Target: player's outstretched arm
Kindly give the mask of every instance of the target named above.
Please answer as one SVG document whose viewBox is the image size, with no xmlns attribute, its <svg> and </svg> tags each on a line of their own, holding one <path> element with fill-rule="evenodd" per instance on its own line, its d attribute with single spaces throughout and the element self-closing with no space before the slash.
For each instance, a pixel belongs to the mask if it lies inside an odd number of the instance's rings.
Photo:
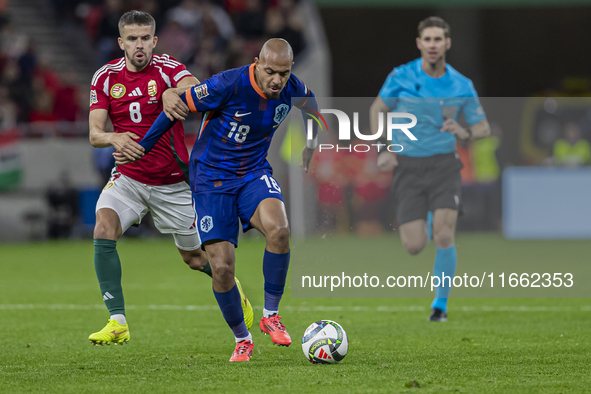
<svg viewBox="0 0 591 394">
<path fill-rule="evenodd" d="M 146 155 L 150 152 L 156 143 L 166 132 L 172 128 L 177 121 L 176 119 L 170 120 L 163 110 L 158 116 L 144 137 L 139 143 L 145 150 Z M 191 94 L 191 87 L 184 92 L 179 97 L 186 106 L 187 104 L 193 112 L 197 111 L 192 97 L 188 97 L 192 104 L 190 106 L 187 100 L 187 93 Z M 115 164 L 120 165 L 126 164 L 132 161 L 137 161 L 135 160 L 127 160 L 119 154 L 112 154 L 115 158 Z M 185 87 L 181 88 L 185 90 Z"/>
<path fill-rule="evenodd" d="M 165 91 L 162 96 L 163 110 L 170 121 L 179 120 L 184 121 L 189 113 L 189 108 L 179 97 L 185 92 L 188 87 L 200 84 L 200 80 L 192 76 L 190 77 L 186 77 L 180 80 L 176 88 L 170 88 Z"/>
<path fill-rule="evenodd" d="M 315 149 L 318 143 L 318 124 L 313 117 L 313 114 L 318 115 L 318 106 L 313 92 L 306 88 L 307 97 L 295 105 L 301 110 L 304 123 L 304 128 L 306 131 L 306 139 L 307 143 L 302 152 L 302 166 L 304 171 L 308 172 L 310 163 L 312 159 Z M 312 126 L 311 134 L 307 126 L 310 122 Z"/>
<path fill-rule="evenodd" d="M 138 143 L 144 150 L 147 155 L 155 145 L 162 135 L 172 128 L 177 121 L 176 120 L 170 121 L 165 113 L 161 111 L 161 113 L 140 142 Z M 139 160 L 140 159 L 131 159 L 117 152 L 112 155 L 115 157 L 115 163 L 118 165 L 122 165 Z"/>
<path fill-rule="evenodd" d="M 174 89 L 170 92 L 177 94 L 182 91 L 179 97 L 191 112 L 204 112 L 212 110 L 217 110 L 226 100 L 233 90 L 227 88 L 227 78 L 221 73 L 198 85 L 187 88 L 183 87 Z M 176 119 L 171 120 L 163 111 L 148 131 L 139 144 L 144 147 L 146 155 L 152 149 L 160 137 L 168 131 L 176 123 Z M 116 164 L 125 164 L 125 158 L 115 155 L 116 160 Z"/>
<path fill-rule="evenodd" d="M 310 148 L 306 146 L 303 150 L 302 153 L 302 165 L 305 172 L 307 173 L 309 169 L 310 163 L 312 159 L 315 150 L 314 148 Z"/>
<path fill-rule="evenodd" d="M 109 132 L 105 131 L 108 115 L 108 110 L 104 109 L 92 109 L 89 115 L 89 138 L 91 145 L 97 148 L 102 148 L 114 146 L 123 158 L 133 161 L 140 159 L 144 154 L 144 149 L 135 141 L 141 138 L 132 132 L 119 133 Z"/>
<path fill-rule="evenodd" d="M 156 143 L 166 132 L 172 128 L 177 121 L 176 119 L 170 120 L 166 114 L 162 112 L 139 143 L 145 150 L 145 154 L 149 153 Z M 192 95 L 192 88 L 181 87 L 174 90 L 177 91 L 181 89 L 186 90 L 179 97 L 186 106 L 187 104 L 193 113 L 204 109 L 200 107 L 199 109 L 195 107 L 194 100 L 192 96 L 187 97 L 187 94 Z M 117 165 L 122 165 L 134 160 L 128 160 L 121 155 L 115 154 L 114 155 Z"/>
</svg>

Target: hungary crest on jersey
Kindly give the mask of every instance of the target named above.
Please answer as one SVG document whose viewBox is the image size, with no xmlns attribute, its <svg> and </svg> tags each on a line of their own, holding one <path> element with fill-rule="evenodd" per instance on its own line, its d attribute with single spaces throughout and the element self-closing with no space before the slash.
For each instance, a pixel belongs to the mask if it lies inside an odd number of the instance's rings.
<svg viewBox="0 0 591 394">
<path fill-rule="evenodd" d="M 148 86 L 148 92 L 149 96 L 153 97 L 157 95 L 157 86 L 156 81 L 152 79 L 152 80 L 149 81 Z"/>
</svg>

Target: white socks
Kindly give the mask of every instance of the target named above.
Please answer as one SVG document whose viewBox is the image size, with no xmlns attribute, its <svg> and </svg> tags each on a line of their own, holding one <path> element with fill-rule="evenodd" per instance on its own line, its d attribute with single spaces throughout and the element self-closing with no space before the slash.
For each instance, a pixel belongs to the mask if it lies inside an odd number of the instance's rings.
<svg viewBox="0 0 591 394">
<path fill-rule="evenodd" d="M 263 317 L 267 318 L 273 315 L 274 314 L 278 314 L 278 311 L 270 311 L 266 309 L 263 309 Z"/>
<path fill-rule="evenodd" d="M 247 337 L 241 338 L 235 338 L 236 343 L 246 340 L 252 341 L 252 335 L 249 331 L 249 335 Z"/>
<path fill-rule="evenodd" d="M 120 324 L 122 325 L 126 325 L 127 324 L 125 315 L 121 314 L 110 315 L 110 319 L 112 319 L 116 321 Z"/>
</svg>

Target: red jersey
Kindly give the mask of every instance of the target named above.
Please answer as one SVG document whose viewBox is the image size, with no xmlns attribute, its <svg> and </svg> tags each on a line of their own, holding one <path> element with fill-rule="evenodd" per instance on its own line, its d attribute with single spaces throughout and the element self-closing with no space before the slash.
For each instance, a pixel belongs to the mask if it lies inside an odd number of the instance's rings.
<svg viewBox="0 0 591 394">
<path fill-rule="evenodd" d="M 185 66 L 169 56 L 153 54 L 149 64 L 140 72 L 132 72 L 126 69 L 125 58 L 112 61 L 101 68 L 95 74 L 91 83 L 90 110 L 99 109 L 107 109 L 116 133 L 133 132 L 141 138 L 145 135 L 163 109 L 161 97 L 166 89 L 176 86 L 181 79 L 192 75 Z M 139 182 L 151 185 L 166 185 L 185 181 L 188 173 L 188 153 L 184 143 L 184 131 L 182 122 L 177 122 L 156 144 L 154 148 L 144 157 L 136 162 L 118 166 L 118 171 Z"/>
</svg>

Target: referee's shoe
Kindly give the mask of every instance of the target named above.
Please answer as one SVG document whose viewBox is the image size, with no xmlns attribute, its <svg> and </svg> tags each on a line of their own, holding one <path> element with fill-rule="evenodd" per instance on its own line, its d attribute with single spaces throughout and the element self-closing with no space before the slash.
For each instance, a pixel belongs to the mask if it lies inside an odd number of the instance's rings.
<svg viewBox="0 0 591 394">
<path fill-rule="evenodd" d="M 431 310 L 431 314 L 428 319 L 428 321 L 437 322 L 446 322 L 447 320 L 447 313 L 440 309 L 436 308 L 432 308 Z"/>
</svg>

